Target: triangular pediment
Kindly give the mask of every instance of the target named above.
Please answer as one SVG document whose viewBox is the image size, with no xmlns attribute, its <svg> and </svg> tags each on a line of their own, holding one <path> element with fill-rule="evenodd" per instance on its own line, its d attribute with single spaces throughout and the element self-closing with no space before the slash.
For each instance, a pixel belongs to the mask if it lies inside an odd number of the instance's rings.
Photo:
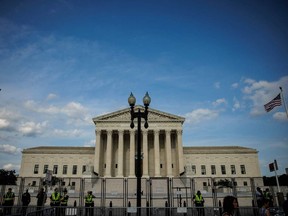
<svg viewBox="0 0 288 216">
<path fill-rule="evenodd" d="M 125 109 L 121 110 L 103 115 L 93 118 L 93 122 L 96 124 L 98 122 L 127 122 L 131 121 L 130 107 Z M 149 108 L 148 119 L 149 122 L 181 122 L 183 123 L 185 119 L 182 117 L 164 112 L 154 109 Z M 139 108 L 142 113 L 144 111 L 144 107 L 139 105 L 134 107 L 135 112 L 138 112 Z"/>
</svg>

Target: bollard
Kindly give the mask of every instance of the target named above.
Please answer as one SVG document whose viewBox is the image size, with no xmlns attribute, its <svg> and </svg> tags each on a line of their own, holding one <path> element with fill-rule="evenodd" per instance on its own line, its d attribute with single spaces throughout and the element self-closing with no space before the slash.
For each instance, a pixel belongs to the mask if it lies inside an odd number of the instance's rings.
<svg viewBox="0 0 288 216">
<path fill-rule="evenodd" d="M 110 201 L 109 206 L 110 207 L 109 212 L 109 216 L 110 216 L 114 215 L 112 213 L 112 201 Z"/>
<path fill-rule="evenodd" d="M 165 204 L 165 214 L 166 216 L 170 216 L 169 206 L 168 205 L 168 201 L 166 201 Z"/>
<path fill-rule="evenodd" d="M 252 200 L 252 205 L 253 211 L 253 215 L 256 216 L 258 215 L 258 208 L 255 207 L 255 203 L 253 199 Z"/>
<path fill-rule="evenodd" d="M 183 207 L 187 207 L 186 201 L 183 202 Z M 184 213 L 184 216 L 187 216 L 187 213 Z M 188 212 L 188 209 L 187 210 Z"/>
<path fill-rule="evenodd" d="M 151 215 L 149 214 L 150 210 L 149 205 L 149 201 L 147 201 L 146 204 L 146 216 L 147 216 Z"/>
<path fill-rule="evenodd" d="M 131 202 L 129 200 L 128 205 L 128 207 L 131 207 Z M 128 216 L 132 215 L 130 214 L 132 213 L 128 213 Z"/>
<path fill-rule="evenodd" d="M 222 214 L 222 207 L 221 200 L 219 200 L 219 210 L 221 216 Z"/>
</svg>

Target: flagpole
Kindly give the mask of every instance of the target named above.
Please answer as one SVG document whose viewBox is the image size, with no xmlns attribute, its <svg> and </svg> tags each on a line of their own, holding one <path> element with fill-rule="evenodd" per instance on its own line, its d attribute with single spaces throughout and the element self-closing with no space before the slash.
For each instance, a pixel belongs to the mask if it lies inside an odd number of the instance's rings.
<svg viewBox="0 0 288 216">
<path fill-rule="evenodd" d="M 281 85 L 279 88 L 280 88 L 281 93 L 281 97 L 283 101 L 286 113 L 288 119 L 288 113 L 286 104 L 283 92 Z"/>
</svg>

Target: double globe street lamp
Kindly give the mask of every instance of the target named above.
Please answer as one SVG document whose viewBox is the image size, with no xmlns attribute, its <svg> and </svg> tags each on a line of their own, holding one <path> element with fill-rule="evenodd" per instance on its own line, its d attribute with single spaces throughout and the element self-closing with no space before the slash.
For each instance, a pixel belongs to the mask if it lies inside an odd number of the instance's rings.
<svg viewBox="0 0 288 216">
<path fill-rule="evenodd" d="M 145 121 L 144 126 L 147 130 L 148 126 L 148 108 L 151 101 L 151 99 L 147 91 L 143 99 L 143 102 L 145 109 L 142 113 L 140 108 L 139 107 L 138 112 L 134 112 L 134 108 L 136 101 L 136 100 L 131 91 L 131 94 L 128 99 L 128 102 L 130 106 L 131 121 L 130 126 L 132 130 L 134 127 L 134 118 L 137 118 L 138 129 L 137 130 L 137 153 L 136 157 L 137 161 L 136 166 L 137 189 L 136 196 L 137 194 L 137 216 L 141 216 L 141 183 L 142 171 L 141 166 L 142 168 L 141 159 L 141 118 L 144 118 Z"/>
</svg>

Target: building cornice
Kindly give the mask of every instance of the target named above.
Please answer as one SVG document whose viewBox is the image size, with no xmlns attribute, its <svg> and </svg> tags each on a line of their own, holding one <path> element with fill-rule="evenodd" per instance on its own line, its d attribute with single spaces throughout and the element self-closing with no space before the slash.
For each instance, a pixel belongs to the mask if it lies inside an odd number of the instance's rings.
<svg viewBox="0 0 288 216">
<path fill-rule="evenodd" d="M 259 152 L 255 149 L 245 147 L 235 146 L 194 146 L 192 147 L 183 147 L 183 150 L 184 154 L 256 154 Z"/>
<path fill-rule="evenodd" d="M 25 154 L 89 154 L 94 155 L 95 149 L 95 147 L 83 147 L 65 146 L 42 146 L 38 147 L 31 148 L 25 149 L 23 149 L 22 153 Z"/>
</svg>

